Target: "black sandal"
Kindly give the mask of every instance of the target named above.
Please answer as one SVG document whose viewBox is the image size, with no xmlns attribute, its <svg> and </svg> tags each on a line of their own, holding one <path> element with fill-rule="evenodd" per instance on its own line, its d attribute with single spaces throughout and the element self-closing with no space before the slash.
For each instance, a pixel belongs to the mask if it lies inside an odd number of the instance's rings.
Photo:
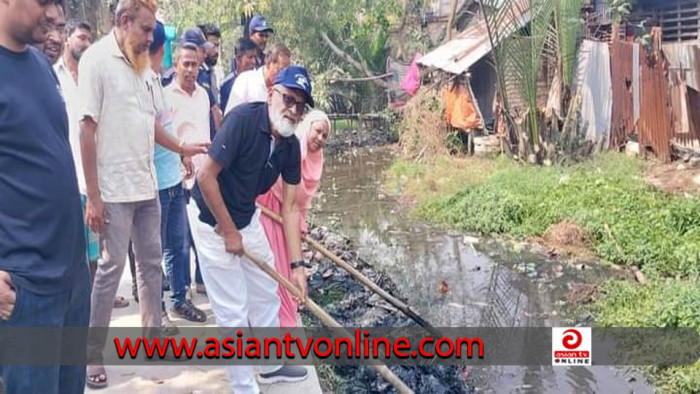
<svg viewBox="0 0 700 394">
<path fill-rule="evenodd" d="M 174 315 L 185 319 L 189 321 L 202 323 L 206 321 L 206 316 L 205 312 L 195 306 L 189 300 L 181 304 L 172 308 L 171 311 Z"/>
</svg>

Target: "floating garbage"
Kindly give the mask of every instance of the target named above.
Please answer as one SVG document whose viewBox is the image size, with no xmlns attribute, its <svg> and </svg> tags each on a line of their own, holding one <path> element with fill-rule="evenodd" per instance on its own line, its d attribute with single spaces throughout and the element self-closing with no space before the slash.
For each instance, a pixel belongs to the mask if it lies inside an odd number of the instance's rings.
<svg viewBox="0 0 700 394">
<path fill-rule="evenodd" d="M 317 269 L 309 276 L 309 297 L 325 308 L 328 313 L 342 325 L 346 327 L 416 327 L 417 323 L 370 291 L 346 272 L 326 258 L 320 257 Z M 474 389 L 463 379 L 463 372 L 459 367 L 438 365 L 429 367 L 407 366 L 390 366 L 391 371 L 418 393 L 474 393 Z M 385 273 L 374 269 L 368 262 L 364 261 L 354 253 L 352 243 L 325 228 L 312 228 L 310 233 L 314 239 L 323 239 L 323 245 L 336 255 L 346 255 L 353 258 L 347 261 L 371 280 L 396 297 L 401 298 L 397 286 Z M 331 366 L 333 374 L 343 380 L 343 392 L 351 392 L 394 393 L 393 387 L 380 378 L 367 366 Z M 321 324 L 309 311 L 301 310 L 304 320 L 314 326 Z M 450 289 L 447 280 L 441 280 L 438 285 L 438 290 L 447 293 Z M 324 379 L 323 370 L 319 370 L 320 379 Z"/>
<path fill-rule="evenodd" d="M 444 278 L 440 283 L 438 287 L 438 292 L 442 294 L 445 294 L 449 292 L 450 290 L 449 284 L 448 283 Z"/>
<path fill-rule="evenodd" d="M 463 242 L 469 244 L 477 244 L 480 242 L 479 238 L 471 236 L 464 236 L 463 238 Z"/>
</svg>

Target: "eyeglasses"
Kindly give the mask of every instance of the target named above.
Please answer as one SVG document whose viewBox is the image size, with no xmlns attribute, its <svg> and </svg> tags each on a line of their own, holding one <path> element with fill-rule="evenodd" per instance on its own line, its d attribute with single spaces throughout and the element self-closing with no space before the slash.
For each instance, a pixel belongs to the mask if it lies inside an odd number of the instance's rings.
<svg viewBox="0 0 700 394">
<path fill-rule="evenodd" d="M 305 101 L 297 101 L 294 97 L 283 92 L 277 89 L 272 89 L 278 93 L 282 96 L 283 102 L 286 108 L 291 109 L 289 108 L 295 107 L 297 114 L 304 114 L 307 108 Z"/>
</svg>

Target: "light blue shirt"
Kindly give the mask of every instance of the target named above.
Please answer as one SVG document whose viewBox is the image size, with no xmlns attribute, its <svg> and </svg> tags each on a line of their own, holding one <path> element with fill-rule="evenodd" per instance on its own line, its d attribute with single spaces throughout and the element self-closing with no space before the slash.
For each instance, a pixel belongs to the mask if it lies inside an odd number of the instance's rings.
<svg viewBox="0 0 700 394">
<path fill-rule="evenodd" d="M 180 166 L 180 158 L 178 154 L 162 147 L 156 143 L 155 148 L 154 159 L 156 170 L 158 189 L 161 190 L 169 188 L 181 183 L 183 179 Z M 160 76 L 156 76 L 154 72 L 155 80 L 153 93 L 157 111 L 156 119 L 170 135 L 174 135 L 172 122 L 173 118 L 171 109 L 165 97 L 160 79 Z"/>
</svg>

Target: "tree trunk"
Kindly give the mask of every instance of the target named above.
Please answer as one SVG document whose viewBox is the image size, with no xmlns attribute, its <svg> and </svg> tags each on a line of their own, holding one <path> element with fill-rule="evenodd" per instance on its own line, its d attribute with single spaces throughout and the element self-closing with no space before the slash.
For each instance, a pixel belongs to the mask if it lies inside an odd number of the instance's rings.
<svg viewBox="0 0 700 394">
<path fill-rule="evenodd" d="M 446 30 L 445 42 L 449 42 L 452 38 L 452 32 L 455 19 L 455 15 L 457 10 L 457 5 L 458 1 L 456 0 L 451 0 L 450 14 L 448 20 Z"/>
<path fill-rule="evenodd" d="M 375 77 L 375 75 L 358 61 L 338 47 L 328 36 L 325 32 L 321 32 L 321 36 L 328 47 L 338 56 L 359 71 L 363 73 L 369 77 Z M 382 80 L 378 79 L 373 79 L 372 82 L 381 87 L 386 89 L 388 87 L 386 83 Z"/>
<path fill-rule="evenodd" d="M 399 25 L 399 26 L 394 29 L 391 30 L 390 33 L 397 34 L 401 34 L 406 24 L 407 17 L 408 13 L 408 0 L 403 0 L 401 1 L 402 15 L 401 21 Z"/>
</svg>

